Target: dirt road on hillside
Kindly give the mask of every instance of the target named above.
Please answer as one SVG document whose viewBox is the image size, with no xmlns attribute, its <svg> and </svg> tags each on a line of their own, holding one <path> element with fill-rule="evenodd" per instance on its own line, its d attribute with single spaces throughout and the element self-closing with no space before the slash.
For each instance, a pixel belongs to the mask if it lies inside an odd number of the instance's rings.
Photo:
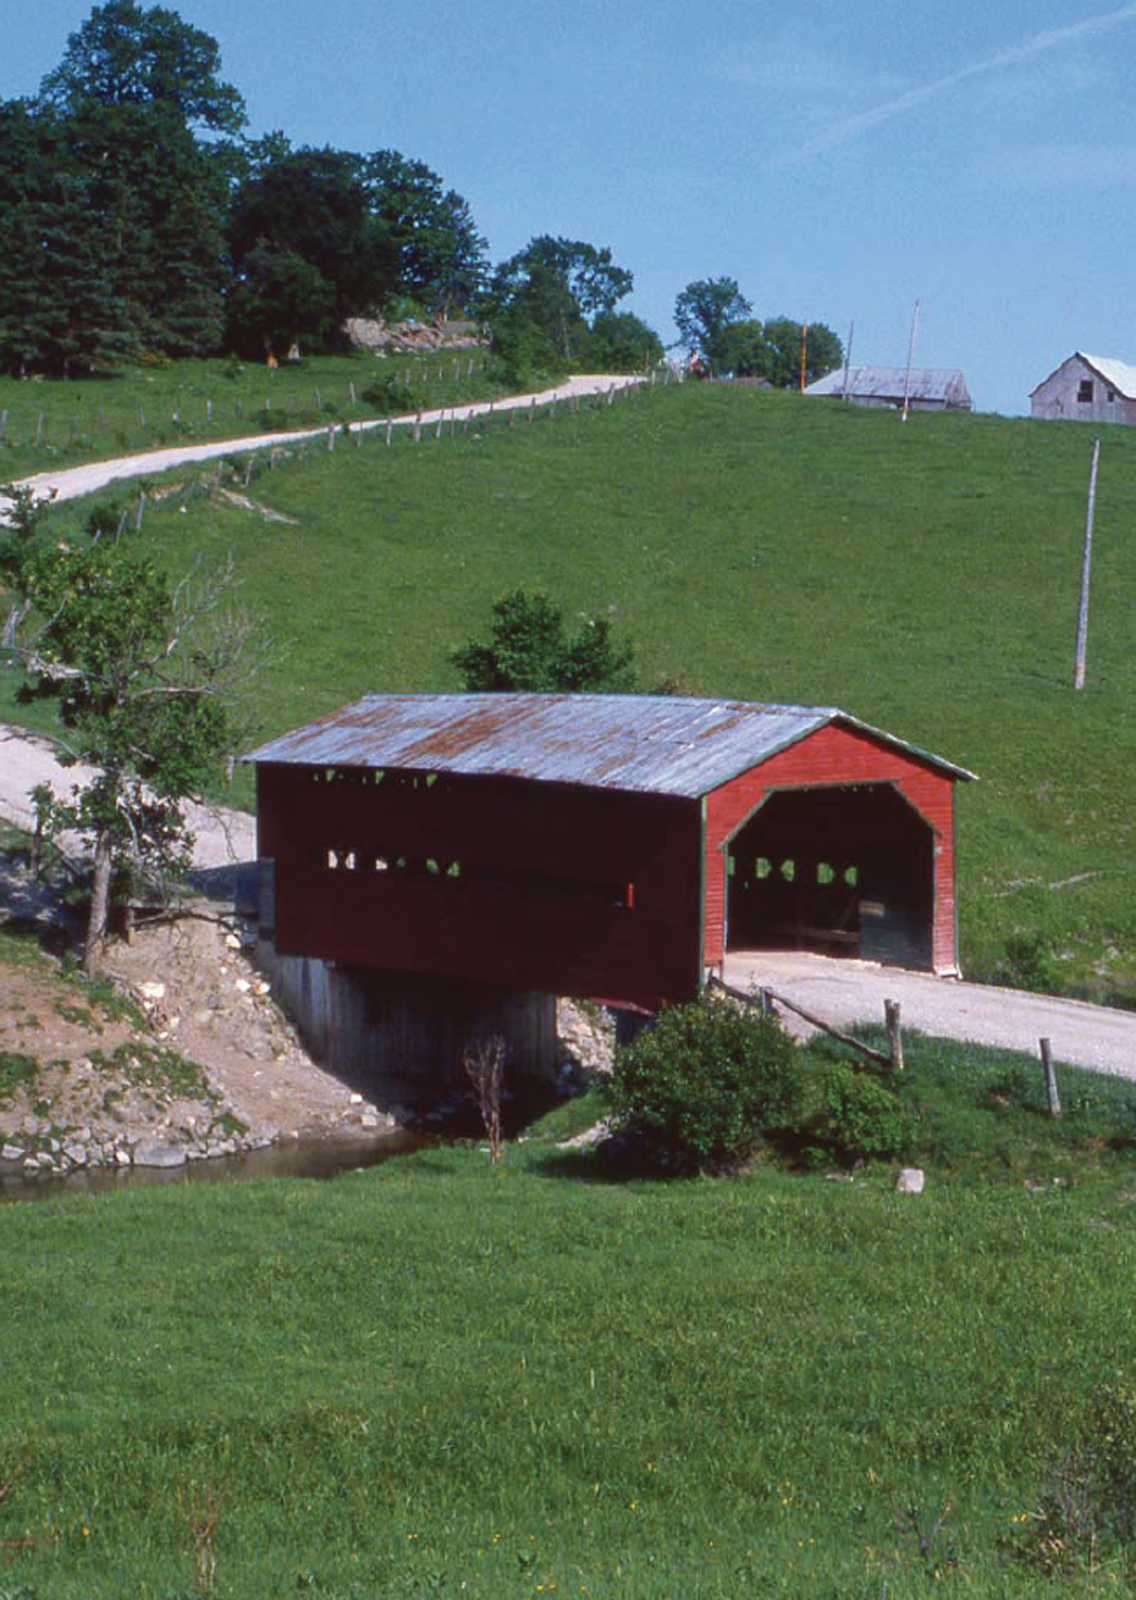
<svg viewBox="0 0 1136 1600">
<path fill-rule="evenodd" d="M 0 723 L 0 817 L 26 830 L 34 827 L 34 813 L 29 797 L 31 789 L 41 783 L 49 784 L 55 796 L 70 800 L 73 785 L 90 781 L 94 770 L 81 764 L 71 767 L 61 766 L 50 742 Z M 228 867 L 255 859 L 255 819 L 246 813 L 219 807 L 207 807 L 189 803 L 185 809 L 186 820 L 195 834 L 195 866 L 201 870 Z M 79 841 L 63 839 L 64 848 L 78 848 Z"/>
<path fill-rule="evenodd" d="M 168 448 L 34 475 L 17 481 L 19 486 L 30 488 L 38 495 L 53 495 L 61 501 L 82 497 L 117 481 L 157 474 L 187 464 L 266 449 L 312 438 L 325 438 L 330 430 L 325 426 Z M 390 419 L 395 426 L 404 427 L 420 422 L 423 427 L 447 420 L 493 414 L 586 396 L 611 393 L 644 381 L 634 375 L 578 375 L 552 388 L 540 392 L 401 415 Z M 388 426 L 386 417 L 350 424 L 351 433 L 373 431 Z M 344 425 L 334 425 L 334 432 L 342 433 Z M 0 512 L 7 503 L 0 499 Z"/>
</svg>

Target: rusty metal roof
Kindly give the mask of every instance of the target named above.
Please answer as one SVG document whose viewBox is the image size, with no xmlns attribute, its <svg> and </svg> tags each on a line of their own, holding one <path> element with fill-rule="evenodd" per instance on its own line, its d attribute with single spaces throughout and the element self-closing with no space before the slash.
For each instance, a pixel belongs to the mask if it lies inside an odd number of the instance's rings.
<svg viewBox="0 0 1136 1600">
<path fill-rule="evenodd" d="M 424 772 L 524 778 L 536 781 L 698 798 L 833 721 L 864 733 L 958 778 L 973 775 L 835 709 L 674 697 L 619 695 L 466 694 L 461 695 L 373 695 L 258 748 L 243 759 L 253 763 L 335 767 L 400 768 Z"/>
</svg>

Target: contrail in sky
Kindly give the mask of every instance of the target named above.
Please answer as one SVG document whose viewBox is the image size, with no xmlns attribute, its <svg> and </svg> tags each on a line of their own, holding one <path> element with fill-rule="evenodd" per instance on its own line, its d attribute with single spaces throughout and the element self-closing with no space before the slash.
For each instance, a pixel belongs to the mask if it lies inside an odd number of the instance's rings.
<svg viewBox="0 0 1136 1600">
<path fill-rule="evenodd" d="M 1108 30 L 1128 21 L 1136 20 L 1136 0 L 1117 9 L 1067 26 L 1044 30 L 1022 42 L 999 51 L 984 59 L 830 126 L 790 155 L 779 158 L 776 165 L 784 165 L 840 147 L 862 132 L 914 109 L 946 90 L 967 81 L 1029 60 L 1079 39 Z"/>
</svg>

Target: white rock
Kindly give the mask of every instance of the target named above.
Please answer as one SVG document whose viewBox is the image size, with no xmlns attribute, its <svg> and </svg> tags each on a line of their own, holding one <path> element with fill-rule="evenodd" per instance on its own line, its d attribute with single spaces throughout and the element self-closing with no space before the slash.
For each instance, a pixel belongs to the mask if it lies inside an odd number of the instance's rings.
<svg viewBox="0 0 1136 1600">
<path fill-rule="evenodd" d="M 251 986 L 248 980 L 242 977 L 238 977 L 234 982 L 234 987 L 242 993 L 246 993 L 250 990 Z"/>
<path fill-rule="evenodd" d="M 895 1186 L 896 1192 L 907 1194 L 920 1194 L 924 1191 L 925 1175 L 923 1170 L 914 1167 L 900 1169 Z"/>
<path fill-rule="evenodd" d="M 117 1148 L 114 1153 L 116 1163 L 123 1168 L 131 1165 L 131 1156 L 128 1150 Z"/>
<path fill-rule="evenodd" d="M 170 1168 L 184 1165 L 186 1161 L 185 1148 L 157 1141 L 148 1141 L 138 1145 L 134 1152 L 134 1165 L 139 1166 L 157 1168 Z"/>
<path fill-rule="evenodd" d="M 234 950 L 239 950 L 242 946 L 242 942 L 240 938 L 234 934 L 230 933 L 226 937 L 224 941 L 227 947 Z"/>
<path fill-rule="evenodd" d="M 6 1143 L 0 1149 L 0 1159 L 12 1162 L 23 1159 L 24 1153 L 22 1147 Z"/>
<path fill-rule="evenodd" d="M 359 1092 L 352 1092 L 350 1096 L 350 1103 L 353 1105 L 359 1105 L 363 1104 L 364 1097 Z"/>
<path fill-rule="evenodd" d="M 143 982 L 140 986 L 140 992 L 145 999 L 156 1001 L 163 999 L 166 993 L 165 983 L 155 980 Z"/>
</svg>

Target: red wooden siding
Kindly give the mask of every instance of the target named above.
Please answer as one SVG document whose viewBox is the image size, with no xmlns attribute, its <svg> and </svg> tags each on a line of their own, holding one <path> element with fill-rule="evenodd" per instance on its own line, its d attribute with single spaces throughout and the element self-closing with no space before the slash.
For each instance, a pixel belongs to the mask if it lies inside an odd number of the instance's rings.
<svg viewBox="0 0 1136 1600">
<path fill-rule="evenodd" d="M 831 724 L 710 793 L 706 798 L 704 963 L 709 966 L 724 959 L 727 894 L 726 842 L 772 790 L 807 786 L 892 781 L 934 831 L 934 888 L 933 967 L 936 972 L 957 971 L 955 904 L 953 779 L 898 749 L 856 731 Z"/>
<path fill-rule="evenodd" d="M 308 768 L 264 765 L 258 769 L 259 854 L 275 861 L 276 949 L 379 968 L 478 979 L 513 987 L 617 1000 L 654 1007 L 663 999 L 685 999 L 697 993 L 701 970 L 698 934 L 700 809 L 698 801 L 536 784 L 517 779 L 437 777 L 392 770 L 381 778 L 367 769 L 338 768 L 332 778 Z M 340 865 L 328 867 L 329 851 Z"/>
</svg>

